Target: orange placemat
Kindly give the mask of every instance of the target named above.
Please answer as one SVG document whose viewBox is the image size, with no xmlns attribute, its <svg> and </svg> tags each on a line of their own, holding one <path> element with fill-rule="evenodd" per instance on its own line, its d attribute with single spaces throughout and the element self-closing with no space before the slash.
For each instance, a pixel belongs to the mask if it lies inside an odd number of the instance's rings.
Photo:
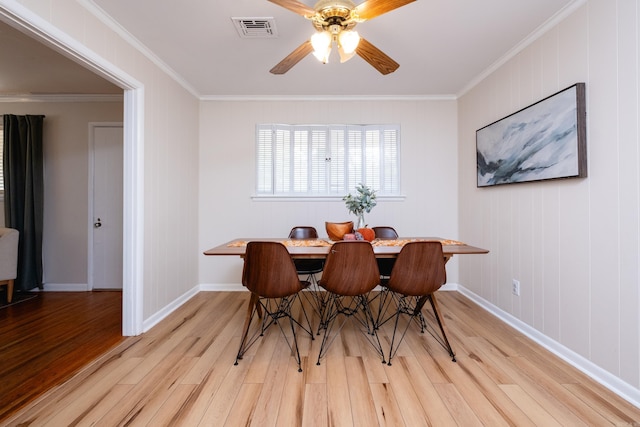
<svg viewBox="0 0 640 427">
<path fill-rule="evenodd" d="M 409 242 L 426 241 L 434 241 L 430 239 L 397 239 L 393 240 L 381 239 L 379 240 L 374 240 L 372 243 L 373 246 L 403 246 Z M 467 245 L 464 243 L 459 241 L 447 239 L 443 239 L 438 241 L 440 241 L 442 245 Z"/>
<path fill-rule="evenodd" d="M 286 246 L 297 247 L 318 247 L 331 246 L 331 243 L 325 240 L 320 239 L 316 239 L 306 240 L 303 239 L 299 240 L 285 240 L 280 242 Z M 242 241 L 240 240 L 232 242 L 227 245 L 229 247 L 243 247 L 247 245 L 248 241 Z"/>
</svg>

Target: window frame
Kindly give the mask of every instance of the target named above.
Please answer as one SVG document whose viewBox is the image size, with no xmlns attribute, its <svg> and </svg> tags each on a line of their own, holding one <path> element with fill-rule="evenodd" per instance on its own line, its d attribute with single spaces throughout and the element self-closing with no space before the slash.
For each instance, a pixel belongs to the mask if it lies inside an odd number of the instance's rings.
<svg viewBox="0 0 640 427">
<path fill-rule="evenodd" d="M 375 189 L 379 198 L 392 199 L 403 199 L 401 192 L 401 137 L 399 124 L 270 124 L 256 124 L 255 141 L 255 163 L 254 199 L 313 200 L 336 200 L 353 191 L 358 183 L 363 183 Z M 355 155 L 355 161 L 348 158 Z M 295 178 L 300 176 L 301 183 Z M 357 165 L 353 170 L 350 165 Z M 296 149 L 299 155 L 293 154 Z"/>
</svg>

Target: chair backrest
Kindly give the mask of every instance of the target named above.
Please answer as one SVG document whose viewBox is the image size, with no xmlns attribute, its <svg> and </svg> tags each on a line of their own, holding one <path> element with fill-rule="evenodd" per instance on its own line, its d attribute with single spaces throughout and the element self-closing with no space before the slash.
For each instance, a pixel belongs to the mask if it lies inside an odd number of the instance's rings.
<svg viewBox="0 0 640 427">
<path fill-rule="evenodd" d="M 4 228 L 0 227 L 0 280 L 12 280 L 16 278 L 17 274 L 18 253 L 19 239 L 19 231 L 11 228 Z"/>
<path fill-rule="evenodd" d="M 289 239 L 309 239 L 318 238 L 318 234 L 316 229 L 311 226 L 297 226 L 292 228 L 289 234 Z"/>
<path fill-rule="evenodd" d="M 421 296 L 430 294 L 438 290 L 446 281 L 446 273 L 444 257 L 441 242 L 411 242 L 406 244 L 401 250 L 396 260 L 387 285 L 390 290 L 406 295 L 415 296 Z"/>
<path fill-rule="evenodd" d="M 338 295 L 353 296 L 365 294 L 370 291 L 380 283 L 379 271 L 371 243 L 364 241 L 340 241 L 333 244 L 326 259 L 322 276 L 318 283 L 325 289 Z"/>
<path fill-rule="evenodd" d="M 399 237 L 398 234 L 394 228 L 389 226 L 378 226 L 376 227 L 372 227 L 373 231 L 374 229 L 375 237 L 378 239 L 396 239 Z"/>
<path fill-rule="evenodd" d="M 278 298 L 294 294 L 304 288 L 303 283 L 299 280 L 294 263 L 285 246 L 278 242 L 262 242 L 250 241 L 246 247 L 242 279 L 242 284 L 255 294 L 268 298 Z"/>
</svg>

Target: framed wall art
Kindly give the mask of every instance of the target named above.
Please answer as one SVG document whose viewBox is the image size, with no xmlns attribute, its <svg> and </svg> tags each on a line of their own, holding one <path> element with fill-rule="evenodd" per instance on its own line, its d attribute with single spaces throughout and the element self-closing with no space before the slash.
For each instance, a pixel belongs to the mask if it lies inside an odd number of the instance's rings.
<svg viewBox="0 0 640 427">
<path fill-rule="evenodd" d="M 513 183 L 518 183 L 565 178 L 580 178 L 587 177 L 585 83 L 577 83 L 571 86 L 476 131 L 477 167 L 477 187 L 483 187 Z"/>
</svg>

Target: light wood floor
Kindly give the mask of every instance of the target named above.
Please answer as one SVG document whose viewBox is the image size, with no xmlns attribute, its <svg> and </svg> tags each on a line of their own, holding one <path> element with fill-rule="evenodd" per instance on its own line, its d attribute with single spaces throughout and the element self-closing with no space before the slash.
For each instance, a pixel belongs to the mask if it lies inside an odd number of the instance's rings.
<svg viewBox="0 0 640 427">
<path fill-rule="evenodd" d="M 484 311 L 456 292 L 438 292 L 438 300 L 446 319 L 450 340 L 458 357 L 455 364 L 430 334 L 411 329 L 392 365 L 384 365 L 373 350 L 348 323 L 319 366 L 315 364 L 320 343 L 300 333 L 299 342 L 303 359 L 303 372 L 299 373 L 290 351 L 277 327 L 272 327 L 249 351 L 237 366 L 233 366 L 249 294 L 245 292 L 201 292 L 146 334 L 128 338 L 68 381 L 27 407 L 12 420 L 10 425 L 85 426 L 149 425 L 274 426 L 418 426 L 422 425 L 499 426 L 640 425 L 640 410 L 619 398 Z M 380 333 L 384 348 L 388 348 L 389 329 L 385 326 Z"/>
</svg>

